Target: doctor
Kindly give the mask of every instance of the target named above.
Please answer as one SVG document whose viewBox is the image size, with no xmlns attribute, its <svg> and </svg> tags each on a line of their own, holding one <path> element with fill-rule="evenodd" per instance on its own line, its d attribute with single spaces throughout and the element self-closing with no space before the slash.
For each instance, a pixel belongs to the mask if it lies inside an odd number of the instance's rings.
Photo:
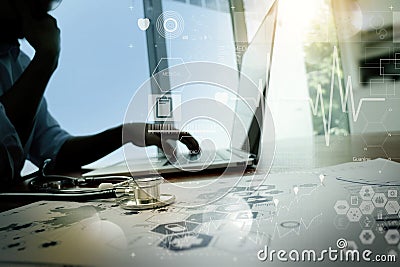
<svg viewBox="0 0 400 267">
<path fill-rule="evenodd" d="M 122 125 L 91 136 L 72 136 L 60 126 L 48 111 L 46 101 L 43 96 L 48 83 L 58 65 L 60 50 L 60 31 L 57 26 L 57 20 L 47 13 L 62 1 L 60 0 L 1 0 L 0 5 L 0 179 L 3 185 L 9 185 L 18 180 L 26 158 L 30 160 L 39 167 L 47 159 L 51 159 L 56 170 L 77 169 L 106 155 L 118 148 L 122 145 Z M 161 141 L 160 135 L 147 133 L 147 123 L 133 123 L 123 126 L 129 128 L 130 142 L 138 146 L 155 145 L 163 149 L 167 157 L 172 157 L 174 149 L 172 143 Z M 196 140 L 187 133 L 181 133 L 168 138 L 182 140 L 189 150 L 199 151 L 199 146 Z M 27 55 L 20 51 L 18 39 L 26 38 L 35 51 L 34 57 L 30 60 Z M 184 136 L 190 138 L 180 138 Z"/>
</svg>

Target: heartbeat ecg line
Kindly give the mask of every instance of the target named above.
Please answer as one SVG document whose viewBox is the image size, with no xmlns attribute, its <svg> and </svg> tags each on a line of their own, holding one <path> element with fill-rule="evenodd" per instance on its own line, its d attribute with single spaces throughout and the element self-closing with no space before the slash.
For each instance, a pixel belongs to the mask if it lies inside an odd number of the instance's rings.
<svg viewBox="0 0 400 267">
<path fill-rule="evenodd" d="M 345 113 L 347 109 L 347 104 L 350 96 L 350 102 L 351 106 L 350 108 L 352 113 L 353 121 L 356 122 L 359 116 L 362 105 L 365 102 L 372 102 L 385 101 L 385 98 L 361 98 L 356 109 L 355 104 L 353 90 L 352 80 L 350 75 L 348 76 L 344 95 L 343 92 L 343 86 L 340 73 L 339 57 L 337 48 L 338 47 L 334 46 L 333 54 L 331 75 L 330 94 L 329 104 L 328 119 L 325 113 L 325 108 L 323 100 L 323 95 L 322 88 L 321 84 L 318 83 L 316 100 L 314 102 L 310 97 L 309 100 L 313 115 L 316 116 L 319 108 L 321 109 L 323 122 L 326 146 L 329 146 L 330 142 L 330 137 L 332 117 L 332 107 L 334 87 L 335 77 L 337 77 L 339 88 L 341 103 L 342 112 Z"/>
</svg>

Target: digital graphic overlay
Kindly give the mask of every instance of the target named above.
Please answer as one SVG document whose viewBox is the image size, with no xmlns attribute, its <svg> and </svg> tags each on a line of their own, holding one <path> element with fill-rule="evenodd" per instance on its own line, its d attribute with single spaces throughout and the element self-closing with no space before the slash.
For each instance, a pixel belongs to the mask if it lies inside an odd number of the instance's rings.
<svg viewBox="0 0 400 267">
<path fill-rule="evenodd" d="M 183 33 L 184 29 L 184 21 L 182 17 L 178 12 L 174 11 L 164 11 L 157 19 L 156 24 L 156 28 L 159 34 L 166 39 L 173 39 L 177 38 Z"/>
<path fill-rule="evenodd" d="M 142 121 L 148 123 L 141 134 L 144 139 L 152 135 L 157 135 L 160 139 L 160 146 L 164 151 L 171 152 L 167 155 L 168 163 L 164 159 L 155 157 L 153 153 L 147 153 L 148 162 L 152 164 L 155 176 L 158 174 L 157 170 L 167 165 L 171 165 L 175 168 L 188 172 L 200 172 L 208 169 L 211 164 L 218 164 L 219 157 L 228 160 L 227 167 L 217 178 L 210 181 L 206 186 L 211 188 L 216 181 L 229 175 L 230 171 L 234 168 L 236 177 L 227 179 L 227 191 L 204 199 L 202 204 L 206 204 L 222 197 L 241 180 L 246 170 L 246 164 L 237 164 L 237 153 L 245 153 L 250 154 L 250 145 L 248 130 L 253 120 L 261 128 L 266 129 L 263 135 L 263 163 L 266 178 L 273 159 L 274 151 L 274 131 L 273 120 L 268 106 L 262 105 L 264 116 L 261 121 L 259 116 L 255 116 L 257 109 L 261 105 L 253 105 L 261 99 L 249 101 L 240 96 L 237 92 L 239 86 L 246 88 L 248 94 L 256 97 L 262 94 L 258 85 L 242 74 L 239 84 L 239 74 L 237 70 L 220 64 L 208 62 L 192 62 L 174 66 L 156 73 L 137 90 L 130 103 L 126 112 L 124 125 L 138 121 Z M 191 97 L 194 91 L 205 86 L 209 86 L 221 94 L 228 94 L 234 101 L 229 104 L 214 96 Z M 189 153 L 180 143 L 184 143 L 190 135 L 197 137 L 201 148 L 200 153 Z M 135 155 L 129 148 L 125 148 L 124 152 L 127 165 L 130 171 L 135 170 L 137 162 L 130 159 Z M 170 88 L 162 88 L 157 82 L 166 77 L 170 77 Z M 124 127 L 123 136 L 123 143 L 129 142 L 130 136 L 128 127 Z M 151 95 L 154 86 L 158 86 L 161 94 Z M 263 182 L 258 179 L 253 181 L 253 187 Z M 178 110 L 180 115 L 176 120 L 174 116 Z M 186 190 L 195 190 L 195 184 Z M 219 152 L 221 147 L 224 153 Z M 222 148 L 221 143 L 226 143 Z M 193 134 L 189 130 L 194 130 Z"/>
</svg>

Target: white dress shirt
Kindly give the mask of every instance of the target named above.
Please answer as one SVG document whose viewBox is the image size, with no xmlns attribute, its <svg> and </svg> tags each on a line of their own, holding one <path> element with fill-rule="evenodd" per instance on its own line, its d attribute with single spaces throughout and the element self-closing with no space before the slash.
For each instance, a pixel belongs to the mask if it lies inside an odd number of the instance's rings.
<svg viewBox="0 0 400 267">
<path fill-rule="evenodd" d="M 22 146 L 20 139 L 14 127 L 8 118 L 4 107 L 0 102 L 0 180 L 10 180 L 18 177 L 26 159 L 28 159 L 33 163 L 38 166 L 42 164 L 44 160 L 49 158 L 54 160 L 61 146 L 70 136 L 66 131 L 62 129 L 54 118 L 48 113 L 46 100 L 43 98 L 40 104 L 33 129 L 26 144 Z M 12 44 L 8 44 L 0 43 L 0 95 L 2 95 L 10 89 L 23 72 L 30 62 L 29 57 L 20 50 L 18 43 Z M 25 109 L 21 106 L 21 113 Z"/>
</svg>

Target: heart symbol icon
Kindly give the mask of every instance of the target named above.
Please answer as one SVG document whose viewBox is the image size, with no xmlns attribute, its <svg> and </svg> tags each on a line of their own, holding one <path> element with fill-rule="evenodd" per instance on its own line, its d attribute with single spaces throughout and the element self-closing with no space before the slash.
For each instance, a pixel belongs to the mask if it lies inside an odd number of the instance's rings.
<svg viewBox="0 0 400 267">
<path fill-rule="evenodd" d="M 140 18 L 141 19 L 138 19 L 137 23 L 139 28 L 141 28 L 139 29 L 143 31 L 147 30 L 150 25 L 150 20 L 147 18 Z"/>
</svg>

